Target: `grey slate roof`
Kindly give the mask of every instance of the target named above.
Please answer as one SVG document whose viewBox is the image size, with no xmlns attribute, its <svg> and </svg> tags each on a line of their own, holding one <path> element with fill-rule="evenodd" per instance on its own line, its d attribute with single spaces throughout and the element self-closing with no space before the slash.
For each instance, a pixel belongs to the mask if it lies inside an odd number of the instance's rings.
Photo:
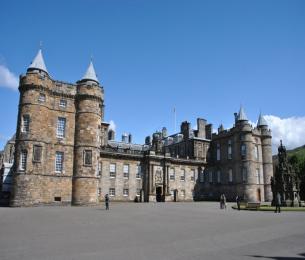
<svg viewBox="0 0 305 260">
<path fill-rule="evenodd" d="M 257 126 L 268 126 L 268 124 L 264 117 L 263 117 L 261 113 L 260 113 L 258 121 Z"/>
<path fill-rule="evenodd" d="M 48 72 L 46 68 L 45 63 L 43 58 L 41 49 L 40 48 L 37 54 L 32 62 L 28 68 L 29 69 L 38 69 L 43 71 L 47 73 L 48 73 Z"/>
<path fill-rule="evenodd" d="M 241 105 L 240 110 L 238 114 L 238 119 L 237 117 L 238 121 L 248 121 L 248 119 L 242 106 Z"/>
<path fill-rule="evenodd" d="M 99 83 L 98 79 L 96 75 L 94 67 L 92 62 L 91 60 L 88 68 L 85 74 L 82 79 L 83 80 L 91 80 L 95 81 Z"/>
</svg>

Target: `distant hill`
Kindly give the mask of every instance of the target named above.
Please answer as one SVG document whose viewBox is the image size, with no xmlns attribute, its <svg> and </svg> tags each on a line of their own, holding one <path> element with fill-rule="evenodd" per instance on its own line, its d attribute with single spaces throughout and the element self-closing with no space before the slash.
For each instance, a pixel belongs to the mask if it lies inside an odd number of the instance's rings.
<svg viewBox="0 0 305 260">
<path fill-rule="evenodd" d="M 287 152 L 288 158 L 292 157 L 294 154 L 298 159 L 299 160 L 305 160 L 305 145 L 301 146 L 291 150 L 287 150 Z M 277 155 L 273 155 L 273 161 L 276 162 L 278 161 L 278 157 Z"/>
</svg>

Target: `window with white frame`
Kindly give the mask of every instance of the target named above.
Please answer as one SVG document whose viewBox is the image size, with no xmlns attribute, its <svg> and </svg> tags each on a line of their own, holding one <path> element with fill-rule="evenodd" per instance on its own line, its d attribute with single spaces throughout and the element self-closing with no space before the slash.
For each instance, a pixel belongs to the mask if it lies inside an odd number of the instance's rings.
<svg viewBox="0 0 305 260">
<path fill-rule="evenodd" d="M 200 173 L 200 182 L 203 183 L 204 181 L 204 173 L 203 169 Z"/>
<path fill-rule="evenodd" d="M 228 159 L 232 159 L 232 142 L 230 139 L 228 142 Z"/>
<path fill-rule="evenodd" d="M 29 132 L 30 120 L 30 116 L 28 115 L 23 115 L 22 117 L 21 132 L 23 133 L 27 133 Z"/>
<path fill-rule="evenodd" d="M 190 174 L 191 172 L 191 181 L 195 181 L 196 176 L 195 175 L 195 170 L 193 169 L 192 168 Z"/>
<path fill-rule="evenodd" d="M 137 179 L 140 179 L 142 175 L 141 170 L 142 172 L 141 165 L 137 165 L 137 169 L 136 176 Z"/>
<path fill-rule="evenodd" d="M 181 170 L 180 181 L 185 181 L 185 169 L 183 169 Z"/>
<path fill-rule="evenodd" d="M 123 174 L 124 178 L 129 178 L 129 165 L 125 164 L 123 166 Z"/>
<path fill-rule="evenodd" d="M 26 170 L 27 160 L 27 150 L 22 150 L 20 156 L 20 164 L 19 168 L 21 171 L 25 171 Z"/>
<path fill-rule="evenodd" d="M 67 105 L 67 100 L 63 99 L 60 99 L 59 105 L 61 108 L 65 108 Z"/>
<path fill-rule="evenodd" d="M 46 98 L 46 95 L 42 93 L 40 93 L 38 99 L 38 101 L 42 103 L 45 102 Z"/>
<path fill-rule="evenodd" d="M 231 183 L 233 182 L 233 170 L 230 168 L 228 171 L 228 182 Z"/>
<path fill-rule="evenodd" d="M 109 171 L 110 173 L 110 178 L 115 178 L 116 176 L 116 164 L 112 163 L 111 162 Z"/>
<path fill-rule="evenodd" d="M 109 196 L 115 196 L 115 188 L 109 188 Z"/>
<path fill-rule="evenodd" d="M 129 196 L 129 189 L 125 189 L 127 188 L 123 189 L 123 196 L 126 196 L 124 197 Z"/>
<path fill-rule="evenodd" d="M 185 190 L 181 190 L 181 197 L 185 197 Z"/>
<path fill-rule="evenodd" d="M 242 169 L 242 180 L 245 184 L 247 181 L 247 169 L 248 168 L 244 167 Z"/>
<path fill-rule="evenodd" d="M 220 159 L 220 145 L 221 144 L 217 143 L 217 161 L 221 160 Z"/>
<path fill-rule="evenodd" d="M 58 152 L 60 151 L 56 152 L 55 157 L 55 172 L 60 173 L 63 171 L 63 167 L 64 153 L 62 152 Z"/>
<path fill-rule="evenodd" d="M 209 182 L 212 183 L 213 181 L 213 172 L 211 171 L 209 171 Z"/>
<path fill-rule="evenodd" d="M 170 168 L 169 171 L 169 179 L 171 180 L 175 180 L 175 172 L 174 168 Z"/>
<path fill-rule="evenodd" d="M 254 155 L 256 160 L 259 160 L 259 152 L 258 145 L 255 145 L 254 150 Z"/>
<path fill-rule="evenodd" d="M 221 181 L 221 171 L 219 170 L 217 170 L 217 183 L 220 183 Z"/>
<path fill-rule="evenodd" d="M 66 118 L 60 117 L 58 117 L 57 124 L 57 137 L 60 138 L 64 138 L 65 136 L 66 120 Z"/>
<path fill-rule="evenodd" d="M 256 184 L 260 184 L 260 170 L 258 167 L 256 170 Z"/>
</svg>

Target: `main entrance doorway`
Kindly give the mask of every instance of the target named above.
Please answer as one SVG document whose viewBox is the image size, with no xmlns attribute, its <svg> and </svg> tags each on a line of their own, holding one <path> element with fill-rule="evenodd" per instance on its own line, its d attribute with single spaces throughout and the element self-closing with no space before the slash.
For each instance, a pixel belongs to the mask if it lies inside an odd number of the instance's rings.
<svg viewBox="0 0 305 260">
<path fill-rule="evenodd" d="M 158 202 L 162 202 L 162 187 L 156 187 L 156 201 Z"/>
</svg>

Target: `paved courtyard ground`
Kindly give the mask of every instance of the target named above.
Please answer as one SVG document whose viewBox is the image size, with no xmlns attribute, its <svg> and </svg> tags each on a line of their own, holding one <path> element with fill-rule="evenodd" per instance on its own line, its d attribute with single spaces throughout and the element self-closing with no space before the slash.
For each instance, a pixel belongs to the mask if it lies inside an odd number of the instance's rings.
<svg viewBox="0 0 305 260">
<path fill-rule="evenodd" d="M 24 260 L 36 260 L 52 259 L 61 260 L 122 260 L 166 260 L 247 259 L 287 259 L 292 260 L 305 259 L 305 212 L 287 212 L 279 214 L 264 212 L 235 211 L 229 208 L 225 211 L 219 209 L 218 203 L 189 203 L 111 204 L 111 211 L 106 211 L 101 207 L 48 207 L 26 208 L 0 208 L 0 260 Z"/>
</svg>

